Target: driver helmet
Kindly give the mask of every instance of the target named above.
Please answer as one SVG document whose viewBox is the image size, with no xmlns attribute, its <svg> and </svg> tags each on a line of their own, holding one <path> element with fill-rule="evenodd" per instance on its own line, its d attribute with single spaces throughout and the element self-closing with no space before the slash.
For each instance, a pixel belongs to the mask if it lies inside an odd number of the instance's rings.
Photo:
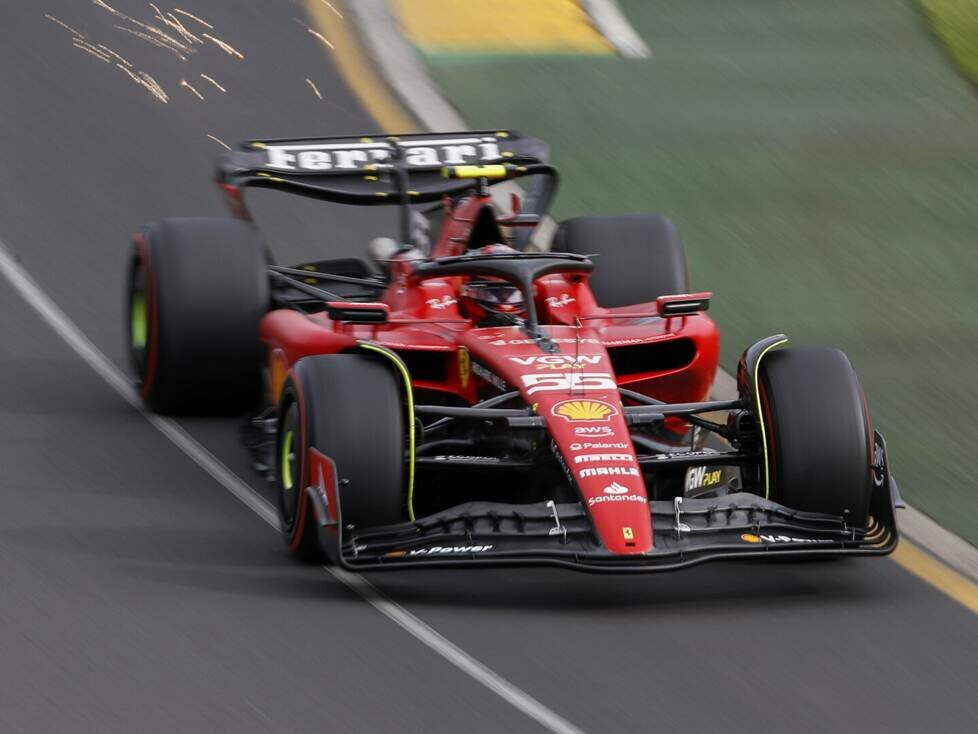
<svg viewBox="0 0 978 734">
<path fill-rule="evenodd" d="M 522 290 L 510 282 L 497 277 L 480 277 L 469 280 L 461 289 L 459 301 L 463 314 L 477 323 L 490 325 L 494 322 L 511 323 L 512 317 L 524 317 L 526 313 L 526 305 Z M 512 248 L 501 244 L 482 247 L 477 252 L 485 255 L 518 253 Z"/>
</svg>

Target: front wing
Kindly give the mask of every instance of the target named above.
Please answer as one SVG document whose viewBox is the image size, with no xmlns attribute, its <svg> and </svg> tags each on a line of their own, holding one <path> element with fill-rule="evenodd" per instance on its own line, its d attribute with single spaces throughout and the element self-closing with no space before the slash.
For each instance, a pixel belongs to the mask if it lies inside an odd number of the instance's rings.
<svg viewBox="0 0 978 734">
<path fill-rule="evenodd" d="M 649 553 L 624 556 L 609 552 L 599 544 L 586 511 L 580 503 L 569 504 L 541 503 L 521 505 L 472 501 L 412 522 L 367 529 L 343 528 L 341 507 L 338 520 L 329 520 L 327 497 L 324 488 L 310 487 L 306 490 L 318 518 L 320 542 L 332 562 L 353 571 L 430 567 L 546 565 L 596 572 L 646 572 L 676 569 L 711 560 L 763 557 L 857 555 L 882 555 L 890 553 L 899 542 L 894 509 L 901 504 L 898 489 L 889 472 L 883 438 L 875 434 L 874 477 L 869 526 L 864 529 L 848 527 L 842 517 L 793 510 L 754 494 L 738 493 L 721 497 L 649 502 L 655 545 Z"/>
</svg>

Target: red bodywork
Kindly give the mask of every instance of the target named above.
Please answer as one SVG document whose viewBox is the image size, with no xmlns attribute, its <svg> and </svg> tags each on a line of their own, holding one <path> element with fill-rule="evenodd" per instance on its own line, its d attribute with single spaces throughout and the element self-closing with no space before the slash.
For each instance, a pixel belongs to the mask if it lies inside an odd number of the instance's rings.
<svg viewBox="0 0 978 734">
<path fill-rule="evenodd" d="M 445 368 L 437 377 L 429 374 L 411 375 L 414 389 L 449 393 L 471 405 L 497 390 L 492 381 L 505 380 L 546 422 L 566 471 L 579 488 L 602 544 L 616 554 L 642 554 L 653 548 L 653 530 L 647 505 L 648 493 L 623 414 L 619 385 L 670 403 L 706 400 L 718 365 L 719 334 L 714 322 L 703 313 L 659 319 L 653 303 L 608 309 L 598 306 L 583 275 L 548 275 L 535 282 L 534 293 L 540 321 L 560 351 L 546 354 L 518 327 L 478 328 L 459 311 L 457 300 L 464 277 L 420 279 L 413 275 L 412 256 L 399 254 L 391 264 L 391 283 L 380 300 L 389 307 L 389 320 L 382 324 L 346 324 L 333 321 L 324 313 L 308 315 L 284 308 L 267 313 L 260 324 L 260 335 L 268 350 L 271 397 L 275 402 L 289 368 L 302 357 L 352 350 L 362 341 L 374 342 L 400 354 L 410 366 L 412 352 L 443 354 Z M 477 215 L 490 204 L 488 198 L 472 196 L 446 211 L 445 222 L 431 253 L 436 258 L 458 255 L 464 251 Z M 688 426 L 672 418 L 669 426 L 680 433 Z"/>
</svg>

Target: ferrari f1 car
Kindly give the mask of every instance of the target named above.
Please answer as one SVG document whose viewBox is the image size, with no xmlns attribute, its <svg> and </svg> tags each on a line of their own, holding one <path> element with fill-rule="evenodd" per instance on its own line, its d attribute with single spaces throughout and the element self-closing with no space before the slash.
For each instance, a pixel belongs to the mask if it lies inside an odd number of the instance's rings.
<svg viewBox="0 0 978 734">
<path fill-rule="evenodd" d="M 216 178 L 236 218 L 166 220 L 146 226 L 135 238 L 128 269 L 129 346 L 143 400 L 151 410 L 169 414 L 250 412 L 248 441 L 257 465 L 274 481 L 284 537 L 294 555 L 362 570 L 451 565 L 550 564 L 591 571 L 647 571 L 676 568 L 711 559 L 889 553 L 898 542 L 893 512 L 899 496 L 888 468 L 885 442 L 873 429 L 859 381 L 847 357 L 837 349 L 785 347 L 784 335 L 769 336 L 746 348 L 738 365 L 736 394 L 710 400 L 718 363 L 718 330 L 706 313 L 712 294 L 689 290 L 684 252 L 672 223 L 658 215 L 585 216 L 561 222 L 546 250 L 531 243 L 557 186 L 545 143 L 508 130 L 450 133 L 251 141 L 220 159 Z M 242 194 L 247 187 L 272 188 L 336 203 L 401 206 L 400 236 L 370 242 L 368 258 L 277 265 L 250 216 Z"/>
</svg>

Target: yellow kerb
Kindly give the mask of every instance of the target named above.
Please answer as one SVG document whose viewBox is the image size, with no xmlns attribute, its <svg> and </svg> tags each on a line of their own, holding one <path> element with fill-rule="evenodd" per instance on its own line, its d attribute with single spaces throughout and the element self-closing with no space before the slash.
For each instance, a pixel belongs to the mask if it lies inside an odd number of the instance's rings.
<svg viewBox="0 0 978 734">
<path fill-rule="evenodd" d="M 614 54 L 614 48 L 591 24 L 587 15 L 576 0 L 495 0 L 491 2 L 473 2 L 469 0 L 394 0 L 392 5 L 408 37 L 424 52 L 430 54 Z"/>
</svg>

